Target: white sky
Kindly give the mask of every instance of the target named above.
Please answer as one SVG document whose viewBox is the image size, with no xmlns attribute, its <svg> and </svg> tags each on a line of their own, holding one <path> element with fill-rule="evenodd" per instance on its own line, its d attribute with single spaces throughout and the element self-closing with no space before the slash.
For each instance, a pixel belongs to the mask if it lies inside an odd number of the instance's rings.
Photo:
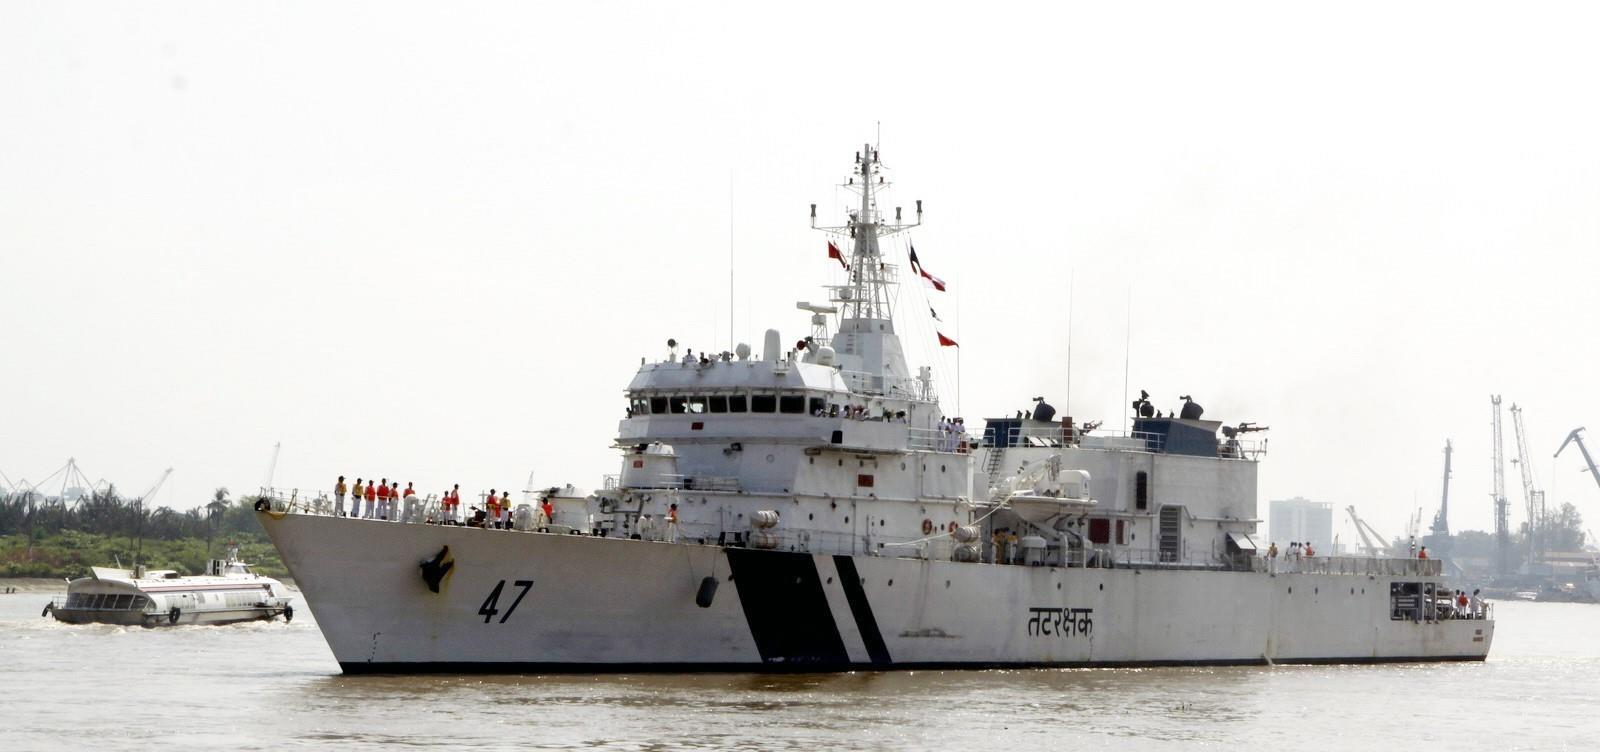
<svg viewBox="0 0 1600 752">
<path fill-rule="evenodd" d="M 1064 4 L 966 6 L 834 4 L 181 4 L 0 4 L 0 472 L 37 481 L 74 455 L 88 472 L 139 493 L 169 465 L 178 469 L 158 500 L 187 509 L 222 484 L 243 493 L 262 484 L 274 442 L 283 441 L 279 486 L 325 487 L 337 474 L 398 476 L 434 493 L 453 481 L 471 490 L 569 482 L 592 487 L 619 463 L 608 446 L 640 355 L 660 356 L 669 336 L 695 348 L 728 348 L 730 205 L 735 262 L 734 331 L 755 344 L 768 326 L 802 337 L 806 318 L 792 307 L 838 273 L 807 223 L 807 203 L 837 221 L 846 196 L 833 187 L 881 121 L 881 152 L 899 186 L 888 205 L 926 201 L 928 223 L 913 235 L 926 266 L 953 284 L 943 296 L 907 285 L 900 296 L 912 365 L 933 360 L 954 413 L 954 355 L 934 349 L 920 301 L 927 294 L 961 342 L 961 411 L 969 420 L 1015 411 L 1039 394 L 1066 408 L 1066 304 L 1075 289 L 1071 413 L 1117 426 L 1123 417 L 1124 328 L 1132 299 L 1131 390 L 1148 389 L 1163 410 L 1192 393 L 1210 418 L 1271 424 L 1259 501 L 1298 495 L 1358 508 L 1384 533 L 1397 536 L 1417 503 L 1426 526 L 1436 506 L 1443 440 L 1457 444 L 1452 527 L 1490 529 L 1489 393 L 1526 407 L 1533 463 L 1553 503 L 1571 500 L 1600 530 L 1600 494 L 1574 454 L 1549 457 L 1569 429 L 1590 422 L 1600 445 L 1592 289 L 1600 271 L 1600 108 L 1595 7 L 1588 3 Z M 1524 518 L 1516 465 L 1506 465 L 1514 525 Z"/>
</svg>

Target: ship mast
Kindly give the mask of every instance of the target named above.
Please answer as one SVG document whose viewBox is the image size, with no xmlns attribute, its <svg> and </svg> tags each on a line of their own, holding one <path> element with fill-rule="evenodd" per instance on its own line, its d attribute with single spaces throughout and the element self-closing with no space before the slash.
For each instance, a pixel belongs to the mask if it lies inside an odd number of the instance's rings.
<svg viewBox="0 0 1600 752">
<path fill-rule="evenodd" d="M 812 226 L 851 244 L 847 283 L 828 287 L 831 301 L 840 307 L 839 333 L 831 341 L 847 371 L 855 371 L 861 378 L 849 379 L 854 390 L 870 393 L 910 392 L 909 375 L 893 321 L 893 286 L 897 284 L 897 266 L 884 261 L 879 240 L 921 225 L 921 200 L 916 201 L 916 219 L 906 222 L 901 207 L 895 207 L 892 221 L 885 217 L 877 205 L 877 193 L 890 185 L 884 176 L 878 149 L 867 143 L 856 155 L 852 174 L 843 187 L 859 194 L 861 203 L 848 213 L 848 222 L 843 226 L 817 227 L 815 203 L 812 207 Z"/>
</svg>

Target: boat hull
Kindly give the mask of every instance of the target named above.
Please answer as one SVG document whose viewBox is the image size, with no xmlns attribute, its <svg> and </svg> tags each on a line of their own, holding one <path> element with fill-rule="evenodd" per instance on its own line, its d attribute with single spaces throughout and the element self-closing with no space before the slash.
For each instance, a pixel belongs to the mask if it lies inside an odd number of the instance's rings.
<svg viewBox="0 0 1600 752">
<path fill-rule="evenodd" d="M 129 626 L 158 627 L 190 625 L 224 625 L 255 621 L 269 621 L 283 616 L 286 610 L 282 608 L 259 608 L 180 612 L 177 620 L 173 620 L 169 613 L 160 613 L 122 610 L 82 609 L 70 609 L 51 606 L 46 612 L 60 622 L 72 624 L 98 623 Z"/>
<path fill-rule="evenodd" d="M 830 671 L 872 669 L 1111 666 L 1483 660 L 1493 639 L 1493 620 L 1422 621 L 1391 619 L 1390 583 L 1420 578 L 1167 569 L 1087 569 L 975 564 L 868 556 L 848 556 L 392 523 L 293 514 L 261 517 L 345 672 Z M 425 564 L 447 569 L 432 592 L 424 576 Z"/>
</svg>

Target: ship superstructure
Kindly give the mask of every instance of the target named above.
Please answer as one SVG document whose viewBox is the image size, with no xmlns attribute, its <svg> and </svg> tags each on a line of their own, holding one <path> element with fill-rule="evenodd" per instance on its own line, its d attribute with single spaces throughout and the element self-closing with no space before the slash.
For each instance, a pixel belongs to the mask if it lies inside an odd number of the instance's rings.
<svg viewBox="0 0 1600 752">
<path fill-rule="evenodd" d="M 1268 557 L 1256 538 L 1256 479 L 1261 450 L 1247 439 L 1262 426 L 1208 420 L 1193 399 L 1166 415 L 1141 396 L 1125 434 L 1061 416 L 1041 397 L 1012 417 L 989 419 L 979 436 L 942 411 L 929 368 L 911 373 L 894 323 L 897 270 L 879 240 L 919 224 L 879 210 L 882 166 L 875 146 L 859 151 L 846 186 L 860 193 L 844 225 L 826 228 L 848 273 L 823 304 L 799 303 L 809 315 L 809 334 L 792 342 L 768 329 L 759 354 L 746 344 L 716 355 L 670 349 L 665 360 L 643 361 L 630 383 L 616 442 L 622 469 L 591 494 L 571 486 L 553 487 L 519 510 L 510 532 L 451 525 L 427 502 L 407 506 L 400 523 L 327 516 L 327 504 L 276 497 L 262 503 L 263 520 L 345 671 L 837 670 L 855 668 L 1035 666 L 1483 659 L 1492 639 L 1493 619 L 1456 607 L 1436 561 L 1329 556 Z"/>
</svg>

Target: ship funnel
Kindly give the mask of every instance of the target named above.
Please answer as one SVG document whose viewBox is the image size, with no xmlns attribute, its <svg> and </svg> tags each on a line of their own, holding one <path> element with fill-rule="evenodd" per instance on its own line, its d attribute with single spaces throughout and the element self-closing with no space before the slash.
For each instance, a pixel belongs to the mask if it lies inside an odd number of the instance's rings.
<svg viewBox="0 0 1600 752">
<path fill-rule="evenodd" d="M 775 363 L 780 360 L 781 340 L 778 330 L 774 329 L 768 329 L 765 334 L 763 356 L 764 361 L 770 363 Z"/>
</svg>

